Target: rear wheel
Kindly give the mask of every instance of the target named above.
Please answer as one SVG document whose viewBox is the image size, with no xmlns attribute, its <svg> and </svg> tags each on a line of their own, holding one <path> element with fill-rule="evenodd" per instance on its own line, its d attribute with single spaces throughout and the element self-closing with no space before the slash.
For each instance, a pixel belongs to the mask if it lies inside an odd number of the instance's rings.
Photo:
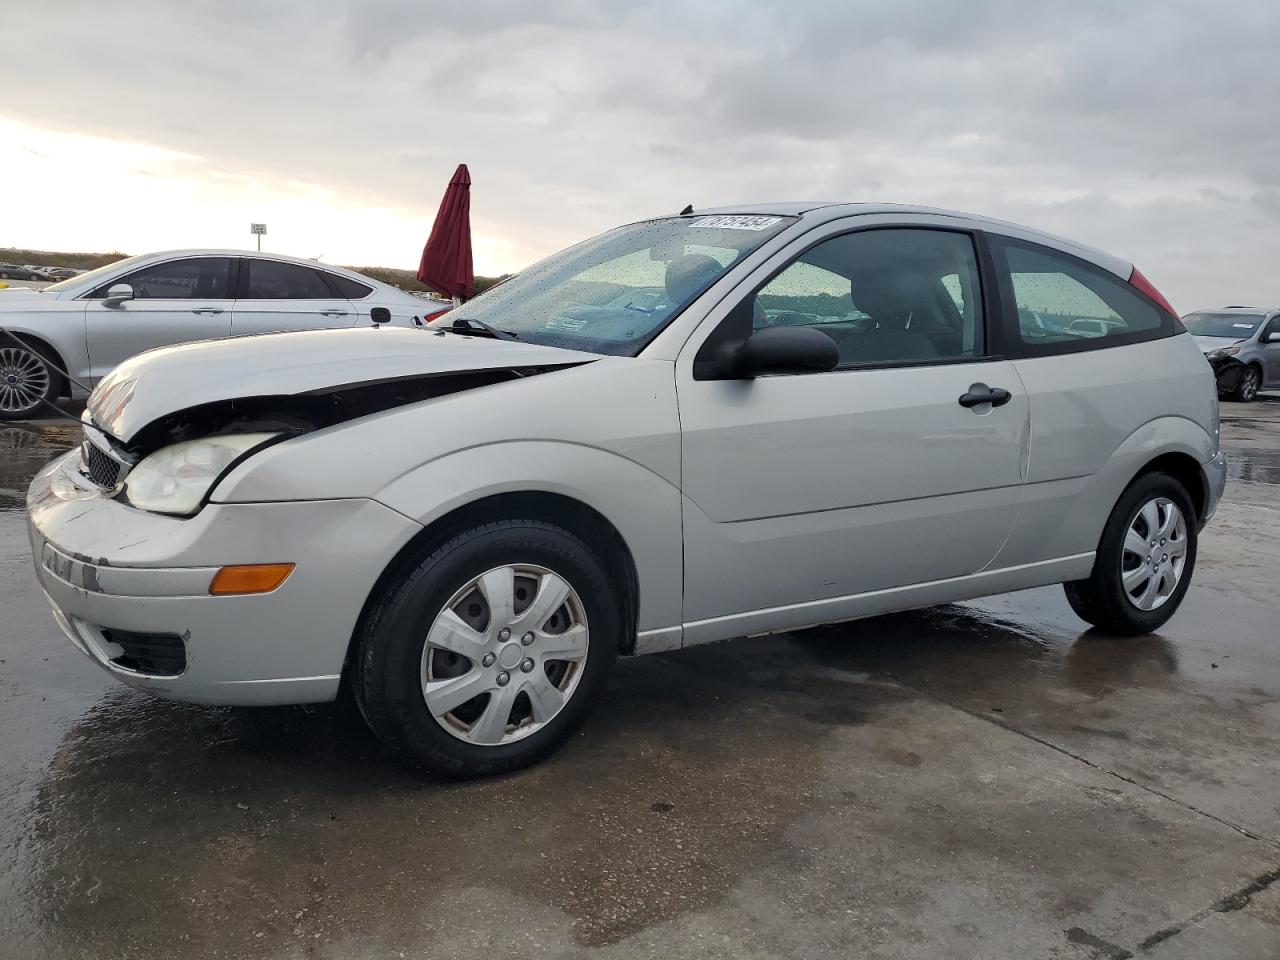
<svg viewBox="0 0 1280 960">
<path fill-rule="evenodd" d="M 512 520 L 483 525 L 452 539 L 395 574 L 375 603 L 360 630 L 353 688 L 362 713 L 376 733 L 431 771 L 454 777 L 471 777 L 509 771 L 538 761 L 562 745 L 579 726 L 600 691 L 616 655 L 621 627 L 618 602 L 603 564 L 582 541 L 569 532 L 544 522 Z"/>
<path fill-rule="evenodd" d="M 1067 598 L 1074 611 L 1084 620 L 1104 630 L 1127 636 L 1155 631 L 1175 613 L 1188 588 L 1195 563 L 1197 544 L 1196 518 L 1193 505 L 1182 483 L 1165 473 L 1153 473 L 1138 478 L 1124 493 L 1109 516 L 1096 554 L 1093 572 L 1088 579 L 1064 584 Z"/>
<path fill-rule="evenodd" d="M 1240 402 L 1251 402 L 1256 398 L 1261 386 L 1261 374 L 1257 367 L 1250 364 L 1242 371 L 1236 388 L 1231 395 L 1231 399 Z"/>
<path fill-rule="evenodd" d="M 31 346 L 10 341 L 9 345 L 0 344 L 0 420 L 16 420 L 29 418 L 55 399 L 59 392 L 61 383 L 58 375 L 40 351 Z"/>
</svg>

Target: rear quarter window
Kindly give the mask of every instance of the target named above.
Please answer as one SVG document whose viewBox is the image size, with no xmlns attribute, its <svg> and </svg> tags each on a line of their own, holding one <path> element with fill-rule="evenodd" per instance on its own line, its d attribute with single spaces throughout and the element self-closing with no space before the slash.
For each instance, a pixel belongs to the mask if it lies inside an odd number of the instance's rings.
<svg viewBox="0 0 1280 960">
<path fill-rule="evenodd" d="M 1023 355 L 1044 355 L 1110 347 L 1162 338 L 1181 332 L 1180 322 L 1124 280 L 1101 267 L 1059 251 L 1006 238 L 991 238 L 1006 305 L 1006 335 L 1011 350 Z"/>
<path fill-rule="evenodd" d="M 326 272 L 324 275 L 340 296 L 350 299 L 361 299 L 369 295 L 373 291 L 371 287 L 347 277 L 340 275 Z"/>
</svg>

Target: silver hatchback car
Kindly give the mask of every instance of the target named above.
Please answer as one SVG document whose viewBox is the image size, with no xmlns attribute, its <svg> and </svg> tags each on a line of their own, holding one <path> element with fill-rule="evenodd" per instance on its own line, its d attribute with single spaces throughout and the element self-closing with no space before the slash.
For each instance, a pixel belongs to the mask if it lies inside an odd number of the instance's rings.
<svg viewBox="0 0 1280 960">
<path fill-rule="evenodd" d="M 1122 635 L 1153 631 L 1175 612 L 1192 579 L 1198 532 L 1213 513 L 1225 483 L 1213 373 L 1167 303 L 1129 262 L 1033 230 L 963 214 L 906 206 L 805 203 L 691 212 L 623 226 L 557 254 L 420 330 L 383 327 L 252 337 L 158 349 L 124 362 L 93 391 L 85 416 L 83 447 L 44 468 L 29 488 L 29 525 L 36 570 L 63 630 L 84 653 L 125 683 L 161 696 L 204 703 L 273 704 L 331 700 L 348 687 L 374 730 L 428 769 L 462 777 L 516 768 L 562 745 L 598 698 L 615 658 L 1059 583 L 1083 619 Z"/>
</svg>

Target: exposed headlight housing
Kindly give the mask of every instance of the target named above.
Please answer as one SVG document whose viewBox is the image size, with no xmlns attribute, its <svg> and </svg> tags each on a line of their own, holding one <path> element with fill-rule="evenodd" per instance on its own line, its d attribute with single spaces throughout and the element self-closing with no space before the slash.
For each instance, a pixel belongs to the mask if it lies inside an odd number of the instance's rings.
<svg viewBox="0 0 1280 960">
<path fill-rule="evenodd" d="M 1241 346 L 1231 346 L 1212 351 L 1206 354 L 1206 358 L 1211 361 L 1235 356 L 1241 352 Z"/>
<path fill-rule="evenodd" d="M 126 495 L 133 506 L 146 511 L 184 516 L 194 514 L 200 507 L 209 491 L 230 466 L 246 453 L 281 434 L 264 432 L 211 437 L 171 445 L 153 453 L 135 466 L 129 473 L 124 485 Z"/>
</svg>

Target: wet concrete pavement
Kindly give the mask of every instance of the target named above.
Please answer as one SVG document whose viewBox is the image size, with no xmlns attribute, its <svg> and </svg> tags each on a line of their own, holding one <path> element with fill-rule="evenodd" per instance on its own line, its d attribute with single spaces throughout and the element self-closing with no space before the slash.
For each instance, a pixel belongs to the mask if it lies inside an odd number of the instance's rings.
<svg viewBox="0 0 1280 960">
<path fill-rule="evenodd" d="M 1200 566 L 1184 607 L 1158 636 L 1119 641 L 1084 629 L 1056 587 L 778 637 L 742 641 L 620 662 L 604 705 L 572 745 L 544 765 L 504 779 L 458 785 L 428 781 L 387 757 L 348 708 L 211 709 L 159 702 L 116 685 L 59 636 L 31 574 L 19 505 L 31 470 L 77 440 L 73 423 L 0 427 L 0 954 L 25 958 L 114 957 L 852 957 L 1280 957 L 1280 617 L 1276 572 L 1280 562 L 1280 401 L 1224 406 L 1224 444 L 1233 461 L 1227 500 L 1201 540 Z"/>
</svg>

